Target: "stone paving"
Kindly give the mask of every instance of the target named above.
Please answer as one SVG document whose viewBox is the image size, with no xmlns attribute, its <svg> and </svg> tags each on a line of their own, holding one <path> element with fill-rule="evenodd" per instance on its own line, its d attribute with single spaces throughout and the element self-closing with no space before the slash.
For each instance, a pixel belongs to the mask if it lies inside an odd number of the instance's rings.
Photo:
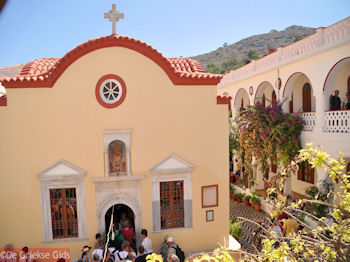
<svg viewBox="0 0 350 262">
<path fill-rule="evenodd" d="M 257 212 L 250 206 L 245 206 L 244 203 L 238 203 L 238 202 L 231 199 L 230 200 L 230 218 L 243 217 L 251 220 L 256 222 L 257 220 L 262 219 L 266 224 L 267 222 L 267 215 L 264 211 L 258 212 Z M 242 225 L 243 235 L 239 240 L 241 244 L 242 248 L 242 250 L 250 253 L 254 253 L 255 249 L 252 245 L 253 232 L 257 230 L 258 227 L 255 225 L 246 221 L 242 221 Z"/>
</svg>

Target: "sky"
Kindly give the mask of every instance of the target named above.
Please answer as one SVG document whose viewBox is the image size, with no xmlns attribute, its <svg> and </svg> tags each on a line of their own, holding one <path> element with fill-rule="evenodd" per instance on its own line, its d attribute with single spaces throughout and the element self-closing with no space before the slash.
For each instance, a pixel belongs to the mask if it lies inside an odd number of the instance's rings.
<svg viewBox="0 0 350 262">
<path fill-rule="evenodd" d="M 116 3 L 117 9 L 125 15 L 125 19 L 117 23 L 117 33 L 138 39 L 149 44 L 167 57 L 194 56 L 215 50 L 226 42 L 230 44 L 252 35 L 266 33 L 273 29 L 282 30 L 291 25 L 300 25 L 308 27 L 326 27 L 350 16 L 350 0 L 215 0 L 45 0 L 8 0 L 0 15 L 0 67 L 26 63 L 40 57 L 62 57 L 70 50 L 87 40 L 111 34 L 112 30 L 111 22 L 104 18 L 104 13 L 111 9 L 112 3 Z"/>
</svg>

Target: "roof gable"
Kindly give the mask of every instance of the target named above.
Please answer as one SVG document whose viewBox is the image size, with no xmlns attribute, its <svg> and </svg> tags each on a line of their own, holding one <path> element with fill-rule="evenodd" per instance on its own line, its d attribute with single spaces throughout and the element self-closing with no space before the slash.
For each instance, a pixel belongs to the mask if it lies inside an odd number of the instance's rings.
<svg viewBox="0 0 350 262">
<path fill-rule="evenodd" d="M 166 158 L 158 163 L 150 169 L 151 174 L 152 173 L 167 172 L 175 172 L 182 171 L 180 172 L 187 171 L 193 171 L 194 167 L 194 165 L 193 165 L 181 158 L 173 154 L 171 154 Z"/>
<path fill-rule="evenodd" d="M 39 173 L 37 176 L 40 179 L 46 179 L 44 178 L 50 179 L 59 178 L 70 177 L 70 178 L 74 177 L 81 178 L 79 177 L 84 177 L 86 175 L 86 171 L 68 162 L 63 160 L 59 160 L 59 161 L 50 166 Z"/>
<path fill-rule="evenodd" d="M 90 40 L 74 48 L 61 58 L 42 58 L 26 64 L 23 69 L 20 75 L 9 78 L 1 79 L 2 85 L 6 88 L 15 88 L 52 87 L 65 70 L 74 62 L 81 57 L 91 52 L 102 48 L 111 47 L 125 47 L 140 53 L 150 59 L 162 68 L 172 82 L 176 85 L 214 85 L 218 84 L 223 75 L 204 73 L 202 67 L 197 61 L 187 58 L 166 58 L 160 53 L 149 45 L 137 39 L 130 38 L 126 36 L 110 35 Z"/>
</svg>

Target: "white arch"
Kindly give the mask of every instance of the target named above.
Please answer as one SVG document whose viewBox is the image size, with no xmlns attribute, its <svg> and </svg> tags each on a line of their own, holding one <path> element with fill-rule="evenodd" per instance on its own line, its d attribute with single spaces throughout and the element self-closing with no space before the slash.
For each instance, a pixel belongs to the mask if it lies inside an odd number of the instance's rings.
<svg viewBox="0 0 350 262">
<path fill-rule="evenodd" d="M 243 88 L 240 88 L 236 93 L 234 99 L 233 98 L 234 104 L 235 112 L 239 112 L 240 110 L 242 100 L 243 98 L 243 107 L 246 108 L 250 105 L 250 99 L 247 90 Z"/>
<path fill-rule="evenodd" d="M 141 244 L 142 240 L 141 236 L 142 216 L 141 208 L 137 200 L 131 195 L 125 192 L 121 192 L 120 194 L 114 194 L 104 200 L 98 208 L 98 231 L 101 235 L 105 236 L 105 216 L 108 210 L 113 206 L 117 204 L 123 204 L 129 207 L 133 211 L 134 215 L 135 223 L 135 227 L 136 245 L 138 246 Z"/>
<path fill-rule="evenodd" d="M 302 111 L 302 90 L 303 86 L 307 83 L 309 83 L 311 87 L 311 111 L 315 112 L 316 108 L 316 102 L 314 90 L 313 86 L 309 78 L 305 73 L 299 72 L 294 72 L 288 79 L 285 85 L 283 92 L 282 100 L 284 101 L 282 108 L 284 112 L 289 112 L 289 103 L 291 100 L 293 94 L 293 111 L 295 112 Z"/>
<path fill-rule="evenodd" d="M 271 102 L 268 101 L 272 101 L 272 95 L 273 91 L 275 91 L 276 97 L 277 100 L 277 95 L 278 93 L 270 82 L 266 81 L 263 81 L 258 87 L 256 91 L 254 99 L 254 103 L 258 101 L 261 103 L 262 103 L 262 99 L 264 94 L 267 102 L 266 105 L 269 105 Z"/>
<path fill-rule="evenodd" d="M 330 99 L 329 99 L 332 94 L 334 94 L 335 89 L 341 90 L 340 91 L 340 96 L 345 97 L 345 93 L 347 92 L 347 80 L 350 75 L 350 57 L 346 57 L 337 62 L 330 70 L 325 80 L 324 86 L 323 89 L 325 100 L 325 107 L 327 111 L 329 108 Z"/>
</svg>

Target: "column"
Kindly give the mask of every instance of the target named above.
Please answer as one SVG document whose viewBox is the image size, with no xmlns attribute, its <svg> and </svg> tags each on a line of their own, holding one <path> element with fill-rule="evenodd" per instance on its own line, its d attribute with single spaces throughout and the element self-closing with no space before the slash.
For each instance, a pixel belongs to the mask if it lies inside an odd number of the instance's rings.
<svg viewBox="0 0 350 262">
<path fill-rule="evenodd" d="M 315 92 L 316 104 L 316 113 L 315 111 L 316 117 L 316 121 L 314 131 L 317 132 L 323 132 L 323 131 L 325 127 L 325 112 L 327 109 L 326 110 L 327 100 L 325 99 L 328 99 L 320 89 L 318 92 Z"/>
</svg>

